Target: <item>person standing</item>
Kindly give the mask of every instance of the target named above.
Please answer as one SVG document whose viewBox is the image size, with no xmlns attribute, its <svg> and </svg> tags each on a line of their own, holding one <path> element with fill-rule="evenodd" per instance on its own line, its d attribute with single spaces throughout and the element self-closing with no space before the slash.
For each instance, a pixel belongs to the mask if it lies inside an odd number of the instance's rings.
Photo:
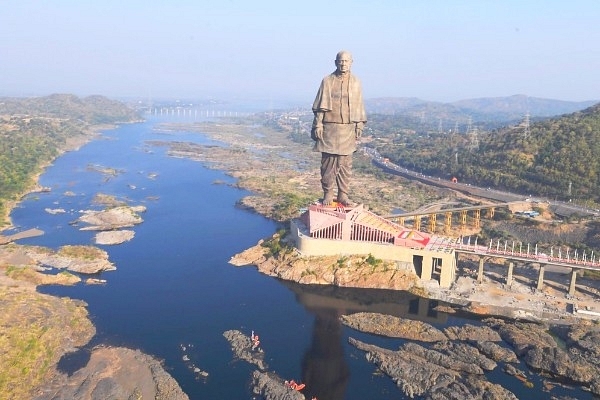
<svg viewBox="0 0 600 400">
<path fill-rule="evenodd" d="M 364 126 L 367 121 L 362 95 L 362 87 L 359 79 L 351 73 L 352 57 L 350 52 L 344 50 L 337 53 L 335 61 L 336 70 L 332 73 L 323 78 L 312 107 L 314 117 L 311 132 L 311 137 L 315 142 L 314 150 L 322 153 L 320 170 L 323 193 L 322 205 L 331 206 L 336 202 L 346 207 L 351 207 L 355 205 L 349 198 L 350 182 L 352 166 L 352 155 L 356 150 L 357 140 L 361 137 Z M 337 198 L 334 197 L 337 185 Z"/>
</svg>

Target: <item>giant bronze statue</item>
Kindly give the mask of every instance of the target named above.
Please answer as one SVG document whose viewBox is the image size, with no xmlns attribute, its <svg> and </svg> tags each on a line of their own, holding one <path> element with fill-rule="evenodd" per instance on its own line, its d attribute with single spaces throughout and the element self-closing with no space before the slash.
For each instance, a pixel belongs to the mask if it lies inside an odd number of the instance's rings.
<svg viewBox="0 0 600 400">
<path fill-rule="evenodd" d="M 364 125 L 367 121 L 362 95 L 361 83 L 358 78 L 351 74 L 352 55 L 346 51 L 341 51 L 336 55 L 335 64 L 337 70 L 323 78 L 312 107 L 314 118 L 310 135 L 315 142 L 314 150 L 321 152 L 321 181 L 323 192 L 322 205 L 329 206 L 337 203 L 347 207 L 355 206 L 349 197 L 350 181 L 352 165 L 352 155 L 356 150 L 357 139 L 361 137 Z M 337 197 L 333 196 L 337 185 Z"/>
</svg>

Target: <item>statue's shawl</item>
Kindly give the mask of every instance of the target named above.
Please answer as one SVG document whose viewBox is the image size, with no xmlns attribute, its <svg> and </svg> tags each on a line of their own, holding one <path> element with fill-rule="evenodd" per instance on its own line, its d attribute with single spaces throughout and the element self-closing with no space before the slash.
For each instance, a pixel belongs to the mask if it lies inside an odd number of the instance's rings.
<svg viewBox="0 0 600 400">
<path fill-rule="evenodd" d="M 362 90 L 360 80 L 355 76 L 351 74 L 349 84 L 349 104 L 350 118 L 351 122 L 365 122 L 367 121 L 362 94 Z M 322 81 L 312 107 L 313 112 L 326 112 L 332 110 L 332 97 L 331 95 L 333 84 L 337 78 L 335 72 L 326 76 Z"/>
</svg>

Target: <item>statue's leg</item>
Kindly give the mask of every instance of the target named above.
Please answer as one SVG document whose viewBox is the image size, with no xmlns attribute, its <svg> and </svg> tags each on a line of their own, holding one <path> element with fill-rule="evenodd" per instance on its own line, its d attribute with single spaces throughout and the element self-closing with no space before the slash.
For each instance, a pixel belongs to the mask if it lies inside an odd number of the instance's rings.
<svg viewBox="0 0 600 400">
<path fill-rule="evenodd" d="M 324 193 L 323 200 L 323 205 L 332 205 L 334 198 L 334 192 L 336 179 L 336 175 L 338 167 L 337 165 L 338 163 L 337 156 L 332 154 L 326 153 L 322 153 L 321 166 L 321 178 L 322 188 Z"/>
<path fill-rule="evenodd" d="M 347 206 L 352 206 L 355 204 L 350 201 L 349 196 L 350 184 L 352 172 L 352 154 L 347 155 L 342 155 L 338 156 L 339 168 L 336 177 L 336 181 L 338 189 L 338 194 L 337 201 Z"/>
</svg>

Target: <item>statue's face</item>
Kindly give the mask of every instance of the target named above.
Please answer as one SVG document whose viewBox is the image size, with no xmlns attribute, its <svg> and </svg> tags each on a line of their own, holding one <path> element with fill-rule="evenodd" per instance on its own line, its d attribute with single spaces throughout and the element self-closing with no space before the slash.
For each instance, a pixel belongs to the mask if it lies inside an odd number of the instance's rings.
<svg viewBox="0 0 600 400">
<path fill-rule="evenodd" d="M 349 72 L 352 62 L 352 58 L 350 54 L 348 53 L 342 53 L 336 58 L 335 63 L 335 64 L 337 68 L 337 72 L 340 73 L 344 74 Z"/>
</svg>

